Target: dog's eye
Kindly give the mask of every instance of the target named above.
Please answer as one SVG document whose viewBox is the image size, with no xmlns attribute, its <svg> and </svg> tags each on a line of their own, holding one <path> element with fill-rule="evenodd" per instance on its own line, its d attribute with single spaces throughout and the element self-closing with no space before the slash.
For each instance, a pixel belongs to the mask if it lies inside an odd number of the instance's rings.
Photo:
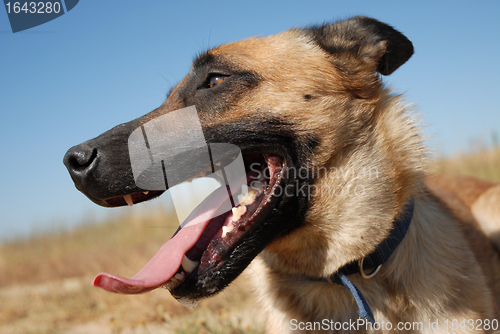
<svg viewBox="0 0 500 334">
<path fill-rule="evenodd" d="M 214 74 L 210 75 L 207 81 L 207 84 L 208 88 L 212 88 L 218 85 L 224 81 L 228 76 L 219 74 Z"/>
</svg>

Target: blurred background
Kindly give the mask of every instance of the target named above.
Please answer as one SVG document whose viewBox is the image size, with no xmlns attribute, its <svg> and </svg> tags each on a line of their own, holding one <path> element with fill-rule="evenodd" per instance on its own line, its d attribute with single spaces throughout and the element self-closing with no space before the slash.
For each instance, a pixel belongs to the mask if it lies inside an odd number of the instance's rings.
<svg viewBox="0 0 500 334">
<path fill-rule="evenodd" d="M 252 303 L 245 275 L 223 293 L 191 311 L 180 306 L 164 291 L 156 291 L 140 296 L 113 295 L 89 286 L 90 279 L 98 272 L 106 271 L 132 277 L 178 227 L 168 196 L 130 208 L 109 209 L 98 207 L 76 190 L 62 162 L 62 157 L 69 147 L 94 137 L 118 124 L 134 119 L 158 107 L 164 100 L 169 89 L 186 75 L 195 56 L 211 47 L 252 36 L 267 36 L 288 29 L 361 15 L 370 16 L 394 26 L 413 42 L 416 51 L 410 61 L 384 80 L 397 93 L 402 93 L 419 114 L 435 172 L 448 172 L 476 176 L 487 180 L 500 181 L 500 109 L 498 101 L 500 69 L 498 58 L 500 51 L 500 2 L 437 1 L 322 1 L 180 2 L 82 1 L 68 13 L 41 26 L 13 34 L 5 10 L 0 8 L 0 285 L 0 333 L 259 333 L 263 332 L 261 319 Z"/>
</svg>

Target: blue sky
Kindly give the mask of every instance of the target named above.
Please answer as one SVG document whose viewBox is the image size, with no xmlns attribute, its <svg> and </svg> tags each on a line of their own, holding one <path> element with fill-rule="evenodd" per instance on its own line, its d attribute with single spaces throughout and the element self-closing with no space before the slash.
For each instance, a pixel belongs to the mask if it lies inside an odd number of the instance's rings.
<svg viewBox="0 0 500 334">
<path fill-rule="evenodd" d="M 406 35 L 414 44 L 416 52 L 409 62 L 384 80 L 399 93 L 404 93 L 408 102 L 414 103 L 426 127 L 423 134 L 433 137 L 427 142 L 433 152 L 448 155 L 470 149 L 472 140 L 480 140 L 490 145 L 493 131 L 500 135 L 499 79 L 500 75 L 500 2 L 496 1 L 249 1 L 189 1 L 88 1 L 82 1 L 70 12 L 43 25 L 15 34 L 11 32 L 5 9 L 0 10 L 0 240 L 42 229 L 60 227 L 130 209 L 105 209 L 94 205 L 76 190 L 62 163 L 62 157 L 69 147 L 94 137 L 116 125 L 138 117 L 160 105 L 171 86 L 179 82 L 188 71 L 193 57 L 210 47 L 252 36 L 264 36 L 280 32 L 294 26 L 302 26 L 360 15 L 370 16 L 392 25 Z"/>
</svg>

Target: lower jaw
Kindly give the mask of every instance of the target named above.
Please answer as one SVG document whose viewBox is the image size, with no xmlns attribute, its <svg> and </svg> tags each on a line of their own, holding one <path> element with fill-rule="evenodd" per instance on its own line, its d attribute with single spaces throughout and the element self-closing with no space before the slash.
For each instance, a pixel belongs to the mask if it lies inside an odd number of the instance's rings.
<svg viewBox="0 0 500 334">
<path fill-rule="evenodd" d="M 221 290 L 225 285 L 221 287 L 217 287 L 217 281 L 224 280 L 229 282 L 236 278 L 258 253 L 247 261 L 243 261 L 236 259 L 242 269 L 228 270 L 224 270 L 225 275 L 221 278 L 221 272 L 238 247 L 246 240 L 248 236 L 257 226 L 265 221 L 270 214 L 279 197 L 275 196 L 276 189 L 281 186 L 283 182 L 283 170 L 285 167 L 284 160 L 281 158 L 281 167 L 271 177 L 269 183 L 261 194 L 256 196 L 256 202 L 259 203 L 258 207 L 253 211 L 251 215 L 234 227 L 234 230 L 230 232 L 223 238 L 221 237 L 212 239 L 199 256 L 192 253 L 192 249 L 186 253 L 189 260 L 196 259 L 199 263 L 194 270 L 188 273 L 181 265 L 178 272 L 179 279 L 167 282 L 164 287 L 168 289 L 174 297 L 179 298 L 186 294 L 201 297 L 209 296 Z M 193 291 L 193 286 L 203 286 L 203 290 L 197 293 Z"/>
</svg>

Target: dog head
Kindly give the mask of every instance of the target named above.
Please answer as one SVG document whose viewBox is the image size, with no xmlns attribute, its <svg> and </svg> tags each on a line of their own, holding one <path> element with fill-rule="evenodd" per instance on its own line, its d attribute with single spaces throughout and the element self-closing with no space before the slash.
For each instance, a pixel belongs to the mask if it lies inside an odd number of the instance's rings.
<svg viewBox="0 0 500 334">
<path fill-rule="evenodd" d="M 270 37 L 248 39 L 214 48 L 197 57 L 188 75 L 174 88 L 160 107 L 140 118 L 118 126 L 95 138 L 72 148 L 67 152 L 64 161 L 77 188 L 98 205 L 110 207 L 126 205 L 126 200 L 138 203 L 161 195 L 161 190 L 145 192 L 135 183 L 127 143 L 132 132 L 149 122 L 179 109 L 195 106 L 206 143 L 229 143 L 241 149 L 248 180 L 259 180 L 250 199 L 241 212 L 206 218 L 201 231 L 192 232 L 187 225 L 178 232 L 140 273 L 130 280 L 110 275 L 99 275 L 95 284 L 115 292 L 136 293 L 166 286 L 175 297 L 195 300 L 217 293 L 239 275 L 263 249 L 268 260 L 293 258 L 297 266 L 289 266 L 290 273 L 324 275 L 349 262 L 370 253 L 388 234 L 390 224 L 373 224 L 373 221 L 391 221 L 407 200 L 418 171 L 419 141 L 396 99 L 387 94 L 379 74 L 388 75 L 409 59 L 413 52 L 412 44 L 406 37 L 388 25 L 366 17 L 356 17 L 344 21 L 301 29 L 292 29 Z M 198 210 L 200 214 L 212 211 L 210 199 Z M 230 222 L 233 231 L 223 233 L 223 224 L 227 229 Z M 312 257 L 320 257 L 322 261 L 309 261 Z"/>
</svg>

